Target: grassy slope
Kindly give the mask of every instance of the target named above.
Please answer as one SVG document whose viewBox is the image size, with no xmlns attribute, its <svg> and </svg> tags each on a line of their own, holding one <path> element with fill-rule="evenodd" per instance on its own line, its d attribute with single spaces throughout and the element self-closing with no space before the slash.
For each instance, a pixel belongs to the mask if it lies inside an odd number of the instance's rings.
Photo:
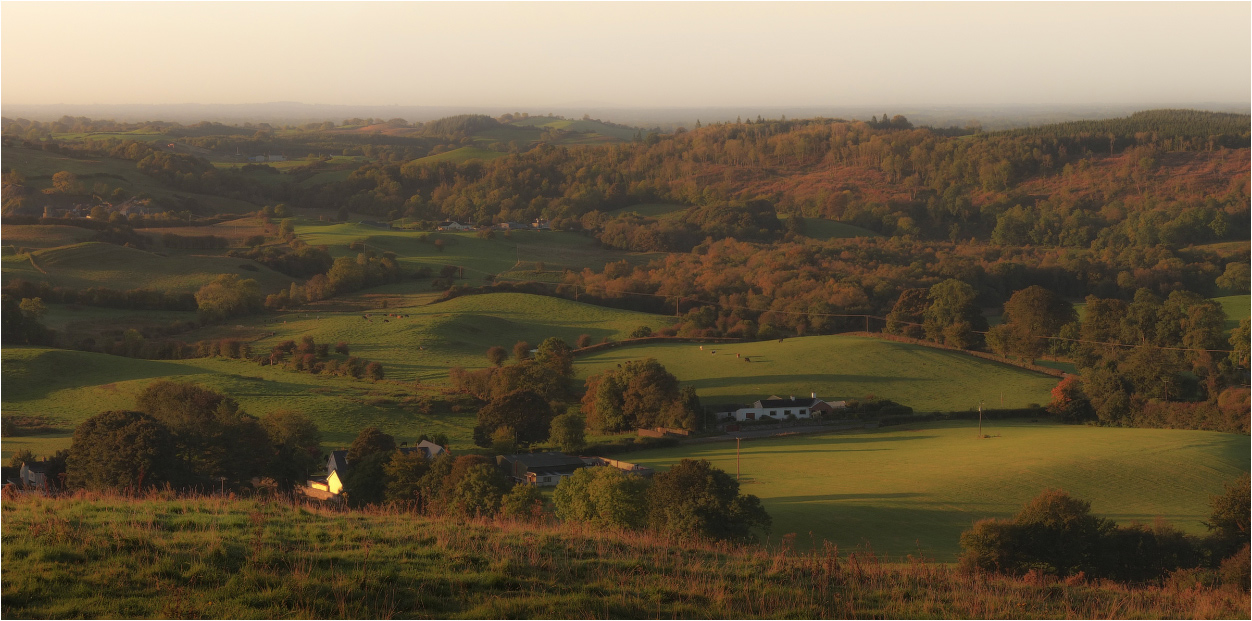
<svg viewBox="0 0 1252 621">
<path fill-rule="evenodd" d="M 467 146 L 450 151 L 413 160 L 409 163 L 432 163 L 446 161 L 450 161 L 460 163 L 473 159 L 486 160 L 490 160 L 505 156 L 505 153 L 474 147 Z"/>
<path fill-rule="evenodd" d="M 426 414 L 401 402 L 404 397 L 414 393 L 410 388 L 390 383 L 374 383 L 293 372 L 237 360 L 201 359 L 178 361 L 147 361 L 90 353 L 40 348 L 6 347 L 3 358 L 3 409 L 6 415 L 39 415 L 53 418 L 56 424 L 69 430 L 89 416 L 104 410 L 133 408 L 136 395 L 153 380 L 161 378 L 198 383 L 232 396 L 250 413 L 260 416 L 279 409 L 293 409 L 310 415 L 323 432 L 325 448 L 346 447 L 363 427 L 375 425 L 402 439 L 412 439 L 423 432 L 445 432 L 458 445 L 470 444 L 469 432 L 473 425 L 473 414 Z M 45 436 L 4 438 L 3 456 L 27 447 L 42 455 L 69 446 L 70 432 Z"/>
<path fill-rule="evenodd" d="M 1073 586 L 968 574 L 932 564 L 886 565 L 836 554 L 800 556 L 756 548 L 719 548 L 678 544 L 645 535 L 585 532 L 568 527 L 516 525 L 419 518 L 410 514 L 337 513 L 248 500 L 192 499 L 131 501 L 117 498 L 4 500 L 3 615 L 7 618 L 916 618 L 1247 618 L 1248 600 L 1243 592 L 1085 584 Z"/>
<path fill-rule="evenodd" d="M 238 200 L 216 196 L 199 194 L 168 188 L 156 180 L 141 173 L 137 170 L 134 162 L 109 158 L 87 159 L 71 158 L 45 151 L 15 147 L 3 149 L 4 167 L 19 170 L 26 178 L 29 186 L 41 189 L 51 187 L 51 175 L 63 170 L 74 173 L 88 190 L 97 181 L 103 181 L 111 187 L 122 187 L 133 195 L 145 193 L 153 197 L 181 196 L 194 198 L 198 203 L 214 211 L 229 213 L 241 213 L 255 210 L 256 206 Z"/>
<path fill-rule="evenodd" d="M 546 127 L 573 132 L 590 132 L 612 140 L 628 142 L 634 139 L 637 130 L 632 128 L 621 128 L 609 126 L 595 121 L 553 119 L 535 116 L 513 121 L 512 125 L 540 127 Z"/>
<path fill-rule="evenodd" d="M 594 373 L 627 360 L 655 357 L 683 382 L 695 386 L 705 403 L 747 403 L 772 394 L 806 396 L 812 391 L 827 399 L 865 398 L 868 394 L 891 399 L 920 411 L 962 411 L 976 408 L 980 399 L 990 407 L 999 407 L 1002 393 L 1004 407 L 1022 407 L 1032 403 L 1047 403 L 1057 378 L 949 351 L 869 338 L 832 335 L 716 346 L 688 344 L 654 344 L 614 348 L 578 359 L 580 376 Z M 750 364 L 735 354 L 752 358 Z"/>
<path fill-rule="evenodd" d="M 5 225 L 0 236 L 0 244 L 17 248 L 47 248 L 75 244 L 85 241 L 94 235 L 95 231 L 79 227 L 59 225 Z"/>
<path fill-rule="evenodd" d="M 1246 294 L 1244 295 L 1236 295 L 1214 298 L 1212 299 L 1220 304 L 1227 318 L 1225 325 L 1226 329 L 1230 330 L 1237 327 L 1241 319 L 1249 318 L 1252 314 L 1252 296 Z"/>
<path fill-rule="evenodd" d="M 820 240 L 840 239 L 862 237 L 878 237 L 877 233 L 854 225 L 821 218 L 805 217 L 805 236 Z"/>
<path fill-rule="evenodd" d="M 619 213 L 633 212 L 642 216 L 660 219 L 676 219 L 684 213 L 687 207 L 680 205 L 660 203 L 645 203 L 628 206 L 617 211 Z"/>
<path fill-rule="evenodd" d="M 189 343 L 200 339 L 277 333 L 253 344 L 254 351 L 265 351 L 278 342 L 312 336 L 320 343 L 349 342 L 352 354 L 383 363 L 388 379 L 400 382 L 379 384 L 286 371 L 233 360 L 144 361 L 99 354 L 37 348 L 6 348 L 3 357 L 3 408 L 6 414 L 52 416 L 69 428 L 98 411 L 133 407 L 134 396 L 154 378 L 168 377 L 210 385 L 235 398 L 256 416 L 287 407 L 311 414 L 326 436 L 327 446 L 345 446 L 361 428 L 372 424 L 407 438 L 424 431 L 445 431 L 457 444 L 468 444 L 473 414 L 423 413 L 400 402 L 412 392 L 412 380 L 443 382 L 452 366 L 486 367 L 485 350 L 494 344 L 510 348 L 520 339 L 536 344 L 553 335 L 573 343 L 584 332 L 598 341 L 608 336 L 619 341 L 637 326 L 664 327 L 666 319 L 652 315 L 603 308 L 560 299 L 522 294 L 492 294 L 464 297 L 436 305 L 392 308 L 384 312 L 409 315 L 406 319 L 388 318 L 374 311 L 372 321 L 366 321 L 360 312 L 287 313 L 262 323 L 247 321 L 242 329 L 223 325 L 178 336 Z M 119 326 L 130 317 L 123 311 L 55 307 L 49 318 L 59 326 L 109 321 L 111 316 Z M 55 441 L 36 438 L 5 439 L 5 455 L 28 445 L 41 454 L 69 445 L 67 434 L 58 434 Z"/>
<path fill-rule="evenodd" d="M 402 230 L 388 230 L 354 224 L 327 224 L 307 222 L 296 227 L 300 238 L 312 245 L 327 245 L 334 256 L 356 255 L 347 248 L 353 241 L 364 240 L 371 249 L 396 253 L 401 263 L 413 269 L 426 265 L 436 270 L 446 264 L 466 267 L 466 284 L 482 285 L 484 275 L 508 272 L 520 263 L 522 267 L 533 268 L 535 261 L 544 261 L 546 270 L 579 269 L 586 267 L 599 270 L 607 263 L 624 259 L 634 262 L 644 262 L 659 255 L 655 253 L 630 253 L 600 248 L 595 240 L 575 233 L 552 231 L 526 231 L 510 232 L 507 236 L 497 233 L 494 239 L 481 239 L 474 233 L 428 233 L 426 241 L 418 241 L 422 233 Z M 433 243 L 441 238 L 445 245 L 441 252 Z"/>
<path fill-rule="evenodd" d="M 525 294 L 498 293 L 462 297 L 429 306 L 394 307 L 372 312 L 368 322 L 361 313 L 289 313 L 278 317 L 281 324 L 266 326 L 277 331 L 277 336 L 259 340 L 253 347 L 265 349 L 284 340 L 310 335 L 318 342 L 348 341 L 354 355 L 382 362 L 389 376 L 404 381 L 443 382 L 450 367 L 474 368 L 487 366 L 484 351 L 495 344 L 510 350 L 516 341 L 525 340 L 536 345 L 546 338 L 556 336 L 572 344 L 582 334 L 589 334 L 595 343 L 607 338 L 622 340 L 639 325 L 646 325 L 654 329 L 665 326 L 669 319 L 655 315 L 605 308 L 557 298 Z M 404 318 L 386 318 L 390 313 L 408 315 Z"/>
<path fill-rule="evenodd" d="M 97 242 L 87 242 L 35 251 L 29 256 L 6 256 L 3 260 L 4 280 L 16 277 L 49 282 L 54 285 L 78 289 L 101 286 L 121 290 L 140 288 L 175 291 L 194 291 L 220 274 L 231 273 L 257 280 L 263 291 L 270 292 L 289 285 L 292 279 L 249 260 L 209 254 L 216 251 L 196 251 L 168 250 L 162 256 L 152 252 Z M 240 265 L 251 265 L 255 270 L 243 269 Z M 38 270 L 30 264 L 32 257 Z"/>
<path fill-rule="evenodd" d="M 983 425 L 990 439 L 977 440 L 975 422 L 961 421 L 864 432 L 743 441 L 740 465 L 744 492 L 759 496 L 774 520 L 774 536 L 797 533 L 797 546 L 827 539 L 847 549 L 870 541 L 875 551 L 897 557 L 919 551 L 942 562 L 956 559 L 959 534 L 979 518 L 1012 516 L 1022 504 L 1045 489 L 1059 488 L 1091 502 L 1094 513 L 1125 523 L 1137 520 L 1148 524 L 1157 516 L 1193 534 L 1204 534 L 1210 494 L 1221 493 L 1224 482 L 1248 472 L 1249 438 L 1242 435 L 1195 431 L 1108 428 L 991 420 Z M 663 468 L 684 457 L 707 459 L 728 472 L 736 471 L 736 446 L 728 442 L 629 453 L 620 459 Z"/>
</svg>

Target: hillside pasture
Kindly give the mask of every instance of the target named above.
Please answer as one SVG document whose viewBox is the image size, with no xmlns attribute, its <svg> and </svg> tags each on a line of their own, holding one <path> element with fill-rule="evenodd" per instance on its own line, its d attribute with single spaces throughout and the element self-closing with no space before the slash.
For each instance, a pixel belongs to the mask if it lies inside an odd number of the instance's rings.
<svg viewBox="0 0 1252 621">
<path fill-rule="evenodd" d="M 86 241 L 96 233 L 89 229 L 72 226 L 58 225 L 5 225 L 0 236 L 0 241 L 4 246 L 16 249 L 21 248 L 29 248 L 42 249 L 74 244 Z"/>
<path fill-rule="evenodd" d="M 469 445 L 474 414 L 446 412 L 428 413 L 406 398 L 431 394 L 388 382 L 379 383 L 294 372 L 244 361 L 215 358 L 174 361 L 147 361 L 86 352 L 27 347 L 6 347 L 3 356 L 3 390 L 1 396 L 4 416 L 47 416 L 61 423 L 67 432 L 5 438 L 3 445 L 4 458 L 25 447 L 43 455 L 70 445 L 71 429 L 99 411 L 134 408 L 136 397 L 147 385 L 159 379 L 195 382 L 233 397 L 247 412 L 259 416 L 285 408 L 306 413 L 317 423 L 323 434 L 323 447 L 329 450 L 348 446 L 360 430 L 373 424 L 401 439 L 413 439 L 422 432 L 445 432 L 454 445 Z"/>
<path fill-rule="evenodd" d="M 511 124 L 516 125 L 549 128 L 571 132 L 596 134 L 615 142 L 628 142 L 633 140 L 638 129 L 632 128 L 625 128 L 609 126 L 603 123 L 591 120 L 560 119 L 538 116 L 513 120 Z"/>
<path fill-rule="evenodd" d="M 231 273 L 257 281 L 263 291 L 272 292 L 289 285 L 292 279 L 249 260 L 228 257 L 206 251 L 170 251 L 159 254 L 142 250 L 98 242 L 87 242 L 66 246 L 40 250 L 21 256 L 7 256 L 2 259 L 4 281 L 19 277 L 74 289 L 101 287 L 122 290 L 146 288 L 164 291 L 186 291 L 193 292 L 219 275 Z"/>
<path fill-rule="evenodd" d="M 577 367 L 580 378 L 634 359 L 655 358 L 683 383 L 695 386 L 704 404 L 747 403 L 769 396 L 806 396 L 813 392 L 823 399 L 861 399 L 871 396 L 892 400 L 920 411 L 968 411 L 983 403 L 989 408 L 1017 408 L 1047 403 L 1058 378 L 956 352 L 865 337 L 827 335 L 719 345 L 678 343 L 665 343 L 623 346 L 579 357 Z"/>
<path fill-rule="evenodd" d="M 6 147 L 3 151 L 5 167 L 19 171 L 26 179 L 26 185 L 39 190 L 51 188 L 51 176 L 60 171 L 67 171 L 76 175 L 79 182 L 89 191 L 96 182 L 102 182 L 112 188 L 122 188 L 132 195 L 146 194 L 154 198 L 167 198 L 177 201 L 190 198 L 203 207 L 216 213 L 244 213 L 255 211 L 257 207 L 247 202 L 230 198 L 189 192 L 173 189 L 138 171 L 135 162 L 105 157 L 97 158 L 76 158 L 45 151 L 18 147 Z"/>
<path fill-rule="evenodd" d="M 476 147 L 466 146 L 449 151 L 412 160 L 407 164 L 422 164 L 444 162 L 462 163 L 474 159 L 487 161 L 501 157 L 508 154 Z"/>
<path fill-rule="evenodd" d="M 675 219 L 681 216 L 687 210 L 686 206 L 673 204 L 657 203 L 642 203 L 622 208 L 616 211 L 617 215 L 632 212 L 642 216 L 654 218 L 659 220 L 666 219 Z"/>
<path fill-rule="evenodd" d="M 385 229 L 352 223 L 330 224 L 302 220 L 295 228 L 301 239 L 312 245 L 326 245 L 333 256 L 354 256 L 358 253 L 348 248 L 353 242 L 364 241 L 367 247 L 377 252 L 394 252 L 402 265 L 414 269 L 425 266 L 437 271 L 446 264 L 465 268 L 465 284 L 478 285 L 485 283 L 484 277 L 520 269 L 534 269 L 536 262 L 543 262 L 546 270 L 580 270 L 584 268 L 600 270 L 606 263 L 624 259 L 642 263 L 658 255 L 654 253 L 629 253 L 600 247 L 594 239 L 576 233 L 557 231 L 516 231 L 505 234 L 497 231 L 492 239 L 484 239 L 471 232 L 423 232 L 395 229 Z M 443 240 L 443 251 L 436 246 L 436 240 Z"/>
<path fill-rule="evenodd" d="M 331 448 L 346 445 L 364 426 L 375 425 L 406 438 L 426 430 L 447 433 L 455 444 L 468 445 L 474 414 L 426 412 L 405 402 L 407 397 L 437 388 L 416 388 L 414 383 L 443 385 L 451 367 L 481 368 L 487 366 L 486 349 L 497 344 L 509 350 L 520 339 L 536 345 L 552 335 L 573 343 L 583 333 L 598 342 L 607 337 L 619 341 L 641 324 L 659 330 L 668 320 L 657 316 L 598 307 L 546 296 L 505 293 L 463 297 L 437 304 L 370 312 L 368 321 L 362 312 L 293 312 L 246 323 L 214 326 L 178 336 L 187 343 L 204 339 L 241 338 L 252 341 L 253 352 L 264 352 L 280 342 L 310 336 L 320 343 L 348 342 L 352 355 L 382 363 L 388 380 L 380 383 L 308 374 L 231 359 L 148 361 L 83 352 L 37 348 L 6 348 L 3 358 L 3 407 L 5 414 L 51 416 L 67 421 L 70 427 L 101 410 L 132 408 L 135 394 L 158 377 L 200 383 L 236 398 L 249 412 L 259 415 L 284 407 L 309 413 L 321 427 Z M 74 326 L 76 322 L 138 319 L 146 314 L 94 309 L 78 312 L 56 306 L 49 316 L 54 325 Z M 68 443 L 68 436 L 18 438 L 4 443 L 6 452 L 31 444 L 42 447 Z M 174 319 L 182 314 L 164 313 Z"/>
<path fill-rule="evenodd" d="M 774 521 L 772 540 L 794 532 L 797 548 L 831 541 L 842 551 L 864 546 L 897 559 L 909 554 L 947 562 L 957 560 L 960 533 L 980 518 L 1012 516 L 1028 500 L 1047 489 L 1057 488 L 1090 502 L 1095 514 L 1127 524 L 1135 521 L 1150 524 L 1159 517 L 1191 534 L 1204 535 L 1210 495 L 1221 493 L 1225 482 L 1248 473 L 1249 437 L 1242 435 L 1199 431 L 1111 428 L 1016 421 L 987 421 L 982 429 L 990 438 L 978 439 L 975 421 L 956 421 L 859 432 L 744 440 L 738 458 L 734 441 L 628 453 L 619 458 L 663 470 L 682 458 L 705 459 L 731 474 L 741 471 L 743 492 L 759 496 Z"/>
<path fill-rule="evenodd" d="M 1238 327 L 1240 320 L 1252 317 L 1252 296 L 1246 294 L 1244 295 L 1236 295 L 1213 298 L 1221 307 L 1226 316 L 1225 328 L 1228 331 Z"/>
<path fill-rule="evenodd" d="M 138 229 L 137 232 L 146 235 L 159 245 L 161 236 L 168 233 L 188 237 L 213 236 L 225 238 L 232 247 L 241 247 L 247 238 L 266 233 L 265 227 L 259 217 L 248 216 L 205 226 L 178 226 Z"/>
<path fill-rule="evenodd" d="M 811 238 L 824 241 L 834 239 L 846 239 L 862 237 L 879 237 L 877 233 L 854 225 L 822 218 L 803 217 L 805 230 L 804 235 Z M 780 219 L 786 219 L 786 215 L 780 214 Z"/>
<path fill-rule="evenodd" d="M 573 345 L 581 334 L 588 334 L 594 341 L 625 339 L 637 326 L 646 325 L 655 330 L 668 325 L 669 319 L 655 315 L 606 308 L 553 297 L 515 293 L 495 293 L 460 297 L 436 304 L 407 307 L 388 304 L 388 308 L 364 312 L 316 313 L 305 310 L 281 314 L 262 328 L 276 333 L 261 339 L 253 345 L 260 352 L 286 340 L 298 340 L 307 334 L 320 343 L 348 342 L 354 355 L 381 362 L 390 378 L 404 382 L 443 383 L 451 367 L 480 368 L 488 366 L 485 353 L 489 347 L 499 345 L 510 351 L 515 342 L 525 340 L 536 346 L 544 339 L 555 336 Z"/>
</svg>

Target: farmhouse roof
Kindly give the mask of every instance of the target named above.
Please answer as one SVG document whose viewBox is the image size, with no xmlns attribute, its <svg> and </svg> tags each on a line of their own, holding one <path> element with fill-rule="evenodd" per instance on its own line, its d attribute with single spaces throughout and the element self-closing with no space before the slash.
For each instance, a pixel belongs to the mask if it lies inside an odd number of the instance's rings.
<svg viewBox="0 0 1252 621">
<path fill-rule="evenodd" d="M 345 468 L 347 465 L 347 450 L 337 450 L 332 452 L 327 463 L 327 475 L 335 471 L 340 468 Z"/>
<path fill-rule="evenodd" d="M 579 457 L 571 456 L 558 452 L 537 453 L 504 455 L 500 458 L 512 464 L 520 464 L 527 470 L 533 472 L 566 472 L 586 466 L 585 462 Z"/>
<path fill-rule="evenodd" d="M 430 460 L 445 452 L 444 447 L 424 439 L 423 441 L 412 447 L 400 447 L 398 450 L 405 454 L 408 454 L 415 451 L 420 452 L 424 458 Z"/>
<path fill-rule="evenodd" d="M 775 399 L 764 399 L 759 401 L 759 407 L 775 407 L 810 407 L 822 401 L 815 398 L 787 399 Z"/>
</svg>

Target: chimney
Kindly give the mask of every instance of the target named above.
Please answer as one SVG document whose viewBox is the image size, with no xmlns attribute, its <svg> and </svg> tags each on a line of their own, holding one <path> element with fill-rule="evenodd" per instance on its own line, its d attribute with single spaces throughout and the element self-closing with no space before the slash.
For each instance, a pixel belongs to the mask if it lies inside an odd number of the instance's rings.
<svg viewBox="0 0 1252 621">
<path fill-rule="evenodd" d="M 791 395 L 790 398 L 791 401 L 795 401 L 795 399 L 796 399 L 794 395 Z"/>
<path fill-rule="evenodd" d="M 816 399 L 816 394 L 815 392 L 811 392 L 811 397 L 812 399 Z"/>
</svg>

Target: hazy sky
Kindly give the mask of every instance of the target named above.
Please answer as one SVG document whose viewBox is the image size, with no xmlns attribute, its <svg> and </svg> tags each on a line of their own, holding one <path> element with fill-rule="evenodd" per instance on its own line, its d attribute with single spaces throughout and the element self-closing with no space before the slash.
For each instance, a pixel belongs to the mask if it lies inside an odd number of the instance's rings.
<svg viewBox="0 0 1252 621">
<path fill-rule="evenodd" d="M 1247 2 L 1111 3 L 498 3 L 476 2 L 438 3 L 88 3 L 0 2 L 0 102 L 7 104 L 120 104 L 300 102 L 330 104 L 496 106 L 518 110 L 547 105 L 681 106 L 914 104 L 920 105 L 1240 103 L 1252 100 L 1252 4 Z"/>
</svg>

